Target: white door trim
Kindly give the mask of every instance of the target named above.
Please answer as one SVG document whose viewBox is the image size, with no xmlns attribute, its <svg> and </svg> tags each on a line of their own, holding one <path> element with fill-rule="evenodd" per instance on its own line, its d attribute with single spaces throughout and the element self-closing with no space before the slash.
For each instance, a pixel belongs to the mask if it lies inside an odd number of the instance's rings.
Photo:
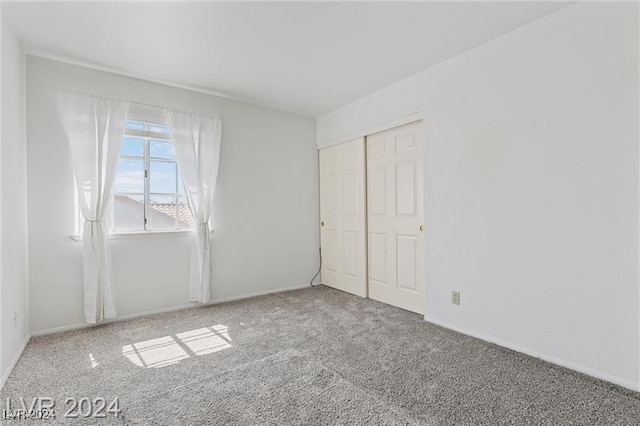
<svg viewBox="0 0 640 426">
<path fill-rule="evenodd" d="M 398 117 L 382 123 L 354 132 L 350 134 L 325 141 L 318 142 L 318 149 L 321 149 L 349 141 L 358 138 L 366 137 L 367 136 L 407 124 L 419 121 L 424 121 L 423 112 L 419 111 L 404 116 Z"/>
</svg>

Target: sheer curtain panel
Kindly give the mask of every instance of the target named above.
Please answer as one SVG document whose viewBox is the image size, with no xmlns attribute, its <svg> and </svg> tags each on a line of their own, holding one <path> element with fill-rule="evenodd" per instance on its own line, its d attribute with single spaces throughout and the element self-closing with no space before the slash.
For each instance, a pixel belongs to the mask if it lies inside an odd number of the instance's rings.
<svg viewBox="0 0 640 426">
<path fill-rule="evenodd" d="M 129 106 L 128 102 L 61 90 L 58 94 L 60 112 L 70 148 L 72 166 L 75 175 L 81 211 L 84 218 L 83 240 L 84 292 L 84 307 L 86 323 L 94 323 L 117 316 L 114 289 L 112 281 L 111 261 L 108 245 L 108 231 L 105 220 L 112 194 L 118 158 L 123 136 L 124 126 Z"/>
<path fill-rule="evenodd" d="M 213 206 L 219 163 L 221 140 L 221 120 L 217 117 L 171 110 L 166 110 L 167 120 L 170 126 L 172 138 L 176 153 L 177 163 L 183 178 L 189 206 L 196 223 L 196 236 L 191 255 L 189 280 L 190 288 L 190 300 L 202 303 L 209 301 L 210 295 L 210 279 L 211 257 L 210 224 Z"/>
</svg>

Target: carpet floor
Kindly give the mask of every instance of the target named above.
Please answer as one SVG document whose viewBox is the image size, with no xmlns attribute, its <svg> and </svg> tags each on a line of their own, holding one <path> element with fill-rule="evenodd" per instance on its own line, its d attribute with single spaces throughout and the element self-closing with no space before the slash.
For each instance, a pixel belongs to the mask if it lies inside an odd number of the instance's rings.
<svg viewBox="0 0 640 426">
<path fill-rule="evenodd" d="M 32 422 L 39 424 L 240 425 L 328 424 L 443 425 L 640 425 L 640 394 L 425 322 L 419 315 L 321 286 L 205 307 L 184 310 L 32 339 L 0 394 L 0 408 L 14 413 L 23 401 L 28 404 L 39 396 L 53 399 L 56 418 Z M 108 409 L 116 397 L 120 412 L 116 414 L 115 405 Z M 65 417 L 66 410 L 79 417 Z"/>
</svg>

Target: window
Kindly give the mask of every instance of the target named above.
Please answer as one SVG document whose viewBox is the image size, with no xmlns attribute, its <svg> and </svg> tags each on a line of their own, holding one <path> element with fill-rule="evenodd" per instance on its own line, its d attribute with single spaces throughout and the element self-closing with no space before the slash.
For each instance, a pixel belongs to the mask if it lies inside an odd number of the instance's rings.
<svg viewBox="0 0 640 426">
<path fill-rule="evenodd" d="M 183 182 L 178 170 L 174 149 L 170 139 L 170 132 L 168 126 L 139 121 L 127 121 L 115 178 L 112 211 L 113 228 L 115 232 L 173 230 L 192 229 L 194 223 L 187 202 Z"/>
</svg>

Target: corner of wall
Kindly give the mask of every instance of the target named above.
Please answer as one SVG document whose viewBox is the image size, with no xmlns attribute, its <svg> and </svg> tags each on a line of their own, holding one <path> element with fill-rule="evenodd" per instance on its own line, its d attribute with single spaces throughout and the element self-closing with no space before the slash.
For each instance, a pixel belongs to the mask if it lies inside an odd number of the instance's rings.
<svg viewBox="0 0 640 426">
<path fill-rule="evenodd" d="M 3 68 L 1 60 L 0 62 L 0 178 L 2 175 L 2 163 L 3 159 L 2 155 L 3 137 L 3 110 L 2 106 L 3 92 Z M 4 372 L 2 368 L 3 362 L 3 314 L 2 303 L 0 303 L 0 390 L 4 385 Z M 2 189 L 1 178 L 0 180 L 0 271 L 3 271 L 2 254 L 2 247 L 1 238 L 3 230 L 2 209 Z M 3 35 L 4 29 L 4 12 L 1 6 L 0 9 L 0 50 L 1 52 L 4 41 Z M 4 286 L 2 276 L 0 272 L 0 301 L 4 299 L 3 294 Z"/>
<path fill-rule="evenodd" d="M 3 12 L 0 10 L 0 43 L 2 47 L 2 64 L 0 74 L 0 90 L 2 102 L 0 108 L 0 176 L 3 176 L 0 186 L 0 232 L 2 239 L 0 246 L 0 298 L 2 302 L 0 308 L 0 387 L 3 386 L 30 339 L 28 252 L 28 243 L 26 185 L 27 169 L 26 152 L 27 136 L 26 113 L 26 52 Z M 11 326 L 7 315 L 14 311 L 18 314 L 15 326 Z M 6 250 L 3 246 L 10 242 L 12 250 Z"/>
<path fill-rule="evenodd" d="M 0 391 L 3 388 L 13 369 L 22 355 L 25 349 L 31 338 L 31 334 L 27 333 L 21 345 L 16 352 L 14 356 L 9 364 L 7 370 L 2 372 L 2 376 L 0 378 Z"/>
<path fill-rule="evenodd" d="M 22 78 L 22 130 L 21 128 L 24 153 L 23 164 L 24 172 L 23 176 L 25 189 L 24 207 L 25 216 L 27 216 L 29 211 L 28 200 L 28 172 L 27 149 L 28 138 L 27 127 L 27 52 L 21 42 L 20 48 L 22 52 L 21 58 Z M 25 261 L 25 282 L 23 306 L 24 315 L 23 320 L 28 341 L 31 332 L 30 315 L 30 279 L 29 256 L 29 221 L 25 219 L 25 245 L 23 254 Z"/>
<path fill-rule="evenodd" d="M 636 43 L 637 41 L 636 51 L 638 54 L 638 61 L 636 73 L 638 77 L 638 84 L 636 92 L 637 97 L 636 98 L 638 132 L 636 141 L 638 146 L 638 186 L 639 200 L 640 198 L 640 5 L 636 4 Z M 636 390 L 640 392 L 640 249 L 638 252 L 637 280 L 638 286 L 638 302 L 637 316 L 638 322 L 638 334 L 637 353 L 638 359 L 637 376 L 637 388 Z M 640 226 L 638 229 L 637 243 L 640 248 Z M 637 211 L 638 217 L 638 223 L 640 223 L 640 204 Z"/>
</svg>

